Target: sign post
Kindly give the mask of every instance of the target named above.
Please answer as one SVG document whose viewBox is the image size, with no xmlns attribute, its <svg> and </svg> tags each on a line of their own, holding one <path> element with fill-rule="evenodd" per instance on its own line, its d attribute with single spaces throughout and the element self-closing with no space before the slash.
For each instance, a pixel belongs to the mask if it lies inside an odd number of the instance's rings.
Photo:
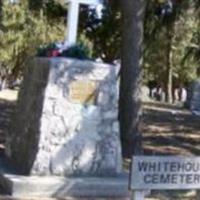
<svg viewBox="0 0 200 200">
<path fill-rule="evenodd" d="M 132 200 L 144 200 L 146 194 L 145 191 L 140 190 L 142 191 L 136 190 L 138 191 L 133 191 L 132 194 Z"/>
<path fill-rule="evenodd" d="M 200 157 L 195 157 L 173 156 L 134 156 L 132 160 L 132 167 L 131 171 L 130 188 L 133 192 L 133 200 L 143 200 L 146 194 L 145 193 L 153 189 L 156 190 L 173 190 L 180 189 L 178 190 L 195 189 L 200 189 Z"/>
<path fill-rule="evenodd" d="M 92 5 L 96 5 L 100 4 L 100 0 L 67 0 L 68 6 L 68 11 L 67 26 L 66 37 L 65 41 L 66 45 L 71 45 L 76 43 L 77 33 L 78 26 L 79 10 L 79 5 L 81 4 Z"/>
</svg>

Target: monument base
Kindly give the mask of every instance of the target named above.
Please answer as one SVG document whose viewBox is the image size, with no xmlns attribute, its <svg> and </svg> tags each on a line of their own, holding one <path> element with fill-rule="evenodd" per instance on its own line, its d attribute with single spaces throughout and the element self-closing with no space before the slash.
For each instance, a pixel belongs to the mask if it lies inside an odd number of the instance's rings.
<svg viewBox="0 0 200 200">
<path fill-rule="evenodd" d="M 128 177 L 124 175 L 123 176 L 108 178 L 97 178 L 93 177 L 75 178 L 66 178 L 54 176 L 44 177 L 38 176 L 29 176 L 31 177 L 26 176 L 14 175 L 7 174 L 5 175 L 1 175 L 0 180 L 0 186 L 3 190 L 4 194 L 12 196 L 16 198 L 32 197 L 55 198 L 64 198 L 68 197 L 79 198 L 114 198 L 125 199 L 129 197 L 128 184 Z"/>
</svg>

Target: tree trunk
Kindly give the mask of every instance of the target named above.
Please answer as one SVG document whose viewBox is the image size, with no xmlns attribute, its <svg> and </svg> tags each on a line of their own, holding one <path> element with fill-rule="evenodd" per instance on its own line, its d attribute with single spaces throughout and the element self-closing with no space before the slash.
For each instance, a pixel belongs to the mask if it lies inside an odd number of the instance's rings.
<svg viewBox="0 0 200 200">
<path fill-rule="evenodd" d="M 172 93 L 172 83 L 173 85 L 172 80 L 173 71 L 172 64 L 172 41 L 173 37 L 171 27 L 167 27 L 167 51 L 166 56 L 167 54 L 166 63 L 167 72 L 166 89 L 166 102 L 171 103 L 173 102 Z"/>
<path fill-rule="evenodd" d="M 122 56 L 121 54 L 122 63 L 120 77 L 120 89 L 119 112 L 120 126 L 122 146 L 122 152 L 124 157 L 129 157 L 133 154 L 140 154 L 142 151 L 142 137 L 141 132 L 139 127 L 141 112 L 140 87 L 141 83 L 142 71 L 141 69 L 142 57 L 143 27 L 144 8 L 145 0 L 121 0 L 122 22 Z"/>
</svg>

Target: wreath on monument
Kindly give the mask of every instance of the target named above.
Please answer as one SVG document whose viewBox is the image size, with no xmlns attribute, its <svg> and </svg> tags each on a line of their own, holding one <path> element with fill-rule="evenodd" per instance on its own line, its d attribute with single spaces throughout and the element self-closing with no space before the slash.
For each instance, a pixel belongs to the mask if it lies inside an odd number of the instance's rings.
<svg viewBox="0 0 200 200">
<path fill-rule="evenodd" d="M 90 50 L 87 46 L 80 42 L 74 45 L 65 47 L 64 43 L 53 43 L 44 45 L 39 48 L 37 52 L 37 56 L 40 57 L 67 57 L 80 59 L 85 60 L 85 59 L 89 60 L 93 59 L 90 56 Z"/>
</svg>

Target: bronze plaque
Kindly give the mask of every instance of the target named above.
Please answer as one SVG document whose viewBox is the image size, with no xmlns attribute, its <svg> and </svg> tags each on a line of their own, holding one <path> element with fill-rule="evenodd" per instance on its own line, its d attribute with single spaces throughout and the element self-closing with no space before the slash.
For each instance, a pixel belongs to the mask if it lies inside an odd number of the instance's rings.
<svg viewBox="0 0 200 200">
<path fill-rule="evenodd" d="M 95 103 L 96 91 L 96 83 L 94 81 L 90 81 L 79 80 L 72 82 L 70 85 L 69 92 L 70 100 L 75 103 L 86 104 L 93 104 Z"/>
</svg>

